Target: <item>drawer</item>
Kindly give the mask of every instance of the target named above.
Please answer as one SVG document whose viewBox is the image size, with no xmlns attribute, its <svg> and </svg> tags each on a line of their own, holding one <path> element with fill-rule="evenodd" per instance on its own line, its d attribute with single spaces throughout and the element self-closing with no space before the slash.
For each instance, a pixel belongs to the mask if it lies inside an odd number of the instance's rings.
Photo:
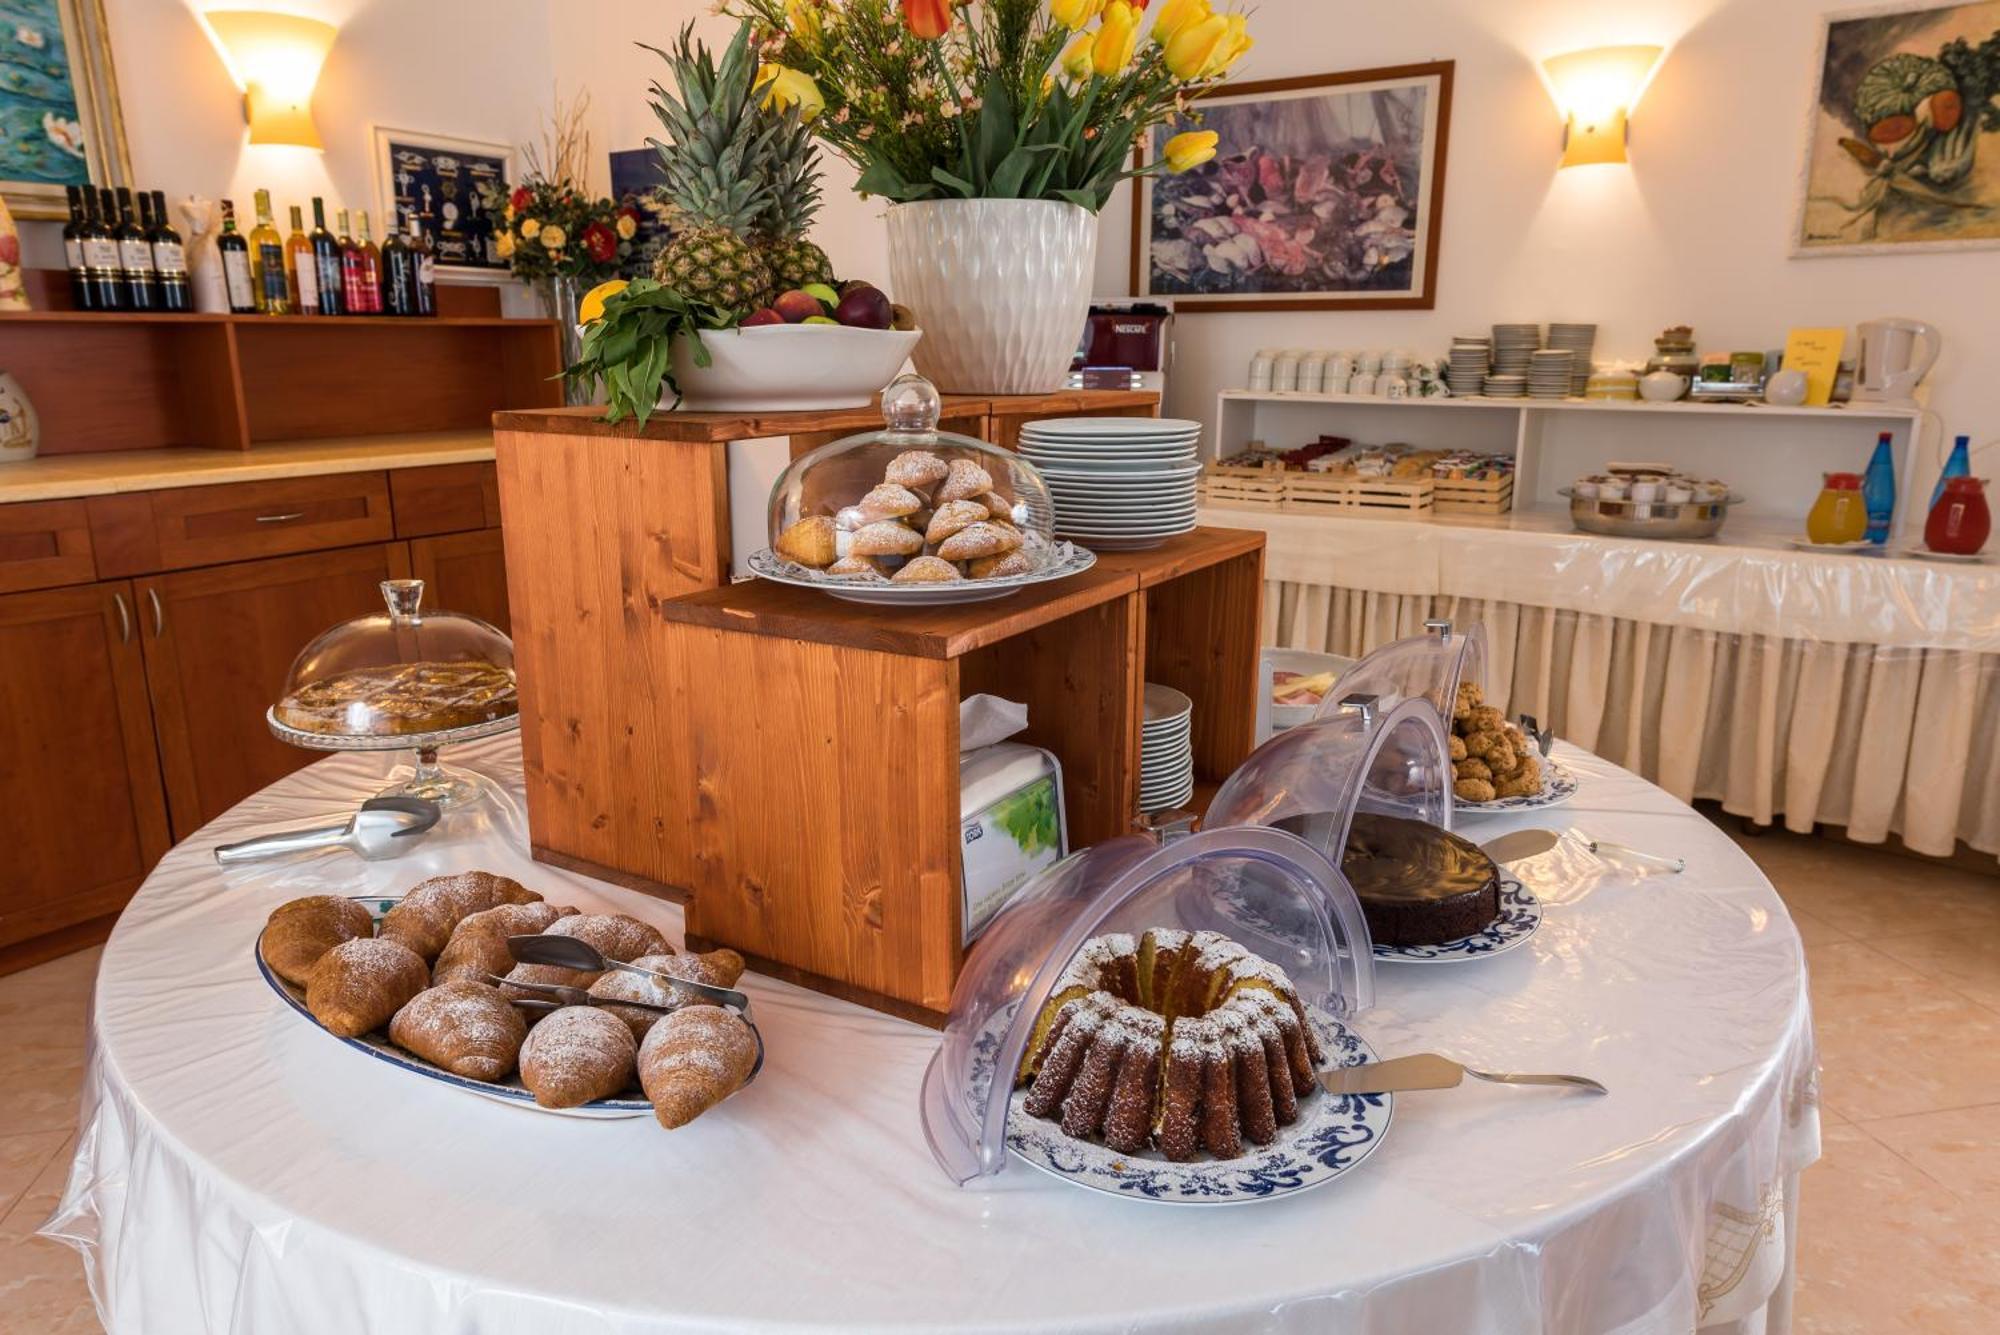
<svg viewBox="0 0 2000 1335">
<path fill-rule="evenodd" d="M 0 594 L 92 582 L 96 577 L 86 504 L 80 499 L 0 505 Z"/>
<path fill-rule="evenodd" d="M 500 522 L 496 466 L 487 462 L 395 469 L 388 475 L 397 537 L 417 537 L 498 527 Z"/>
<path fill-rule="evenodd" d="M 93 539 L 103 577 L 204 566 L 384 541 L 394 537 L 387 475 L 373 471 L 127 494 L 88 501 Z"/>
</svg>

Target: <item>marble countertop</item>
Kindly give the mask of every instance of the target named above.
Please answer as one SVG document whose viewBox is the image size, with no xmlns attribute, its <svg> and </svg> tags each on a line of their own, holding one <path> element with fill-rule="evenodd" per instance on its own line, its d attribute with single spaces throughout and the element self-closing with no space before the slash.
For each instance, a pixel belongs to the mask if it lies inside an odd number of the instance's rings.
<svg viewBox="0 0 2000 1335">
<path fill-rule="evenodd" d="M 482 429 L 362 437 L 326 438 L 257 445 L 246 451 L 180 447 L 49 456 L 0 465 L 0 504 L 383 469 L 488 461 L 494 458 L 492 430 Z"/>
</svg>

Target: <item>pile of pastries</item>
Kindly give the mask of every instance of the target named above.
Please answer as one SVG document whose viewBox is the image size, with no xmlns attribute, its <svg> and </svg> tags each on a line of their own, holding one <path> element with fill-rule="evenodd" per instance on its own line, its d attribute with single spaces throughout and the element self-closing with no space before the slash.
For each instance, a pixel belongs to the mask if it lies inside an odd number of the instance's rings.
<svg viewBox="0 0 2000 1335">
<path fill-rule="evenodd" d="M 519 712 L 514 670 L 482 660 L 453 662 L 417 662 L 353 670 L 314 681 L 286 695 L 274 708 L 278 722 L 299 731 L 346 736 L 401 735 L 434 732 L 479 724 Z"/>
<path fill-rule="evenodd" d="M 619 1095 L 637 1083 L 667 1129 L 683 1126 L 745 1085 L 756 1067 L 759 1039 L 745 1019 L 657 978 L 514 963 L 506 941 L 513 935 L 555 934 L 584 939 L 609 958 L 674 978 L 728 988 L 740 977 L 745 961 L 731 950 L 679 956 L 656 928 L 623 914 L 586 914 L 550 903 L 510 878 L 479 870 L 424 880 L 386 914 L 378 932 L 367 907 L 343 896 L 317 895 L 291 900 L 271 913 L 257 946 L 268 968 L 303 991 L 306 1008 L 329 1032 L 354 1039 L 386 1028 L 389 1042 L 425 1061 L 465 1078 L 498 1083 L 516 1073 L 541 1106 L 561 1109 Z M 547 1000 L 519 983 L 552 983 L 585 989 L 602 1003 L 531 1011 L 515 1003 Z M 665 1015 L 619 1002 L 679 1007 Z"/>
<path fill-rule="evenodd" d="M 1461 682 L 1455 700 L 1449 744 L 1454 773 L 1454 792 L 1459 801 L 1484 802 L 1505 798 L 1535 795 L 1541 791 L 1542 771 L 1536 748 L 1516 727 L 1507 721 L 1499 708 L 1485 704 L 1482 689 L 1474 682 Z"/>
<path fill-rule="evenodd" d="M 886 469 L 883 481 L 834 514 L 804 516 L 784 529 L 773 544 L 776 552 L 794 563 L 825 574 L 896 583 L 948 583 L 1030 574 L 1038 568 L 1023 531 L 1014 524 L 1011 504 L 997 492 L 989 471 L 968 457 L 948 461 L 928 450 L 910 450 L 897 455 Z"/>
</svg>

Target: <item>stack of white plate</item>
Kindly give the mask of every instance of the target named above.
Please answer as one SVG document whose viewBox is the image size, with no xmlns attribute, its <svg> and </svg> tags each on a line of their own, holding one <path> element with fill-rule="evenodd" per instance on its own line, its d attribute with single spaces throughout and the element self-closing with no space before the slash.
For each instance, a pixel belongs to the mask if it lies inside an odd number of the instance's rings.
<svg viewBox="0 0 2000 1335">
<path fill-rule="evenodd" d="M 1459 336 L 1453 339 L 1446 366 L 1446 380 L 1451 393 L 1456 396 L 1473 396 L 1482 392 L 1484 378 L 1490 368 L 1491 341 L 1485 336 Z"/>
<path fill-rule="evenodd" d="M 1572 353 L 1566 349 L 1556 350 L 1539 350 L 1532 354 L 1527 386 L 1528 396 L 1541 399 L 1560 399 L 1568 397 L 1573 391 Z"/>
<path fill-rule="evenodd" d="M 1486 396 L 1495 397 L 1517 398 L 1525 396 L 1527 381 L 1524 375 L 1493 374 L 1485 377 L 1483 391 Z"/>
<path fill-rule="evenodd" d="M 1193 420 L 1114 417 L 1035 420 L 1023 426 L 1017 452 L 1035 466 L 1048 485 L 1054 508 L 1052 520 L 1055 533 L 1093 550 L 1129 550 L 1154 547 L 1195 527 L 1196 485 L 1202 467 L 1196 457 L 1201 424 Z"/>
<path fill-rule="evenodd" d="M 1144 690 L 1144 711 L 1140 765 L 1140 812 L 1149 813 L 1183 806 L 1192 798 L 1194 786 L 1191 734 L 1191 699 L 1176 689 L 1148 682 Z"/>
<path fill-rule="evenodd" d="M 1502 376 L 1524 375 L 1529 371 L 1531 355 L 1542 347 L 1541 328 L 1538 324 L 1495 324 L 1493 328 L 1493 371 Z"/>
<path fill-rule="evenodd" d="M 1551 350 L 1566 350 L 1572 352 L 1572 393 L 1581 395 L 1587 387 L 1591 372 L 1597 325 L 1588 323 L 1553 323 L 1549 325 L 1547 344 Z"/>
</svg>

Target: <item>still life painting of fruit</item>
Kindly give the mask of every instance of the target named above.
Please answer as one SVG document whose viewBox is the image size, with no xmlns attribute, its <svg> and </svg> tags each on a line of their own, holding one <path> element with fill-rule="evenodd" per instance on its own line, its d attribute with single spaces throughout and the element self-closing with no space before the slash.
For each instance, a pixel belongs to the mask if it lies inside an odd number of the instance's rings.
<svg viewBox="0 0 2000 1335">
<path fill-rule="evenodd" d="M 1264 84 L 1238 84 L 1194 102 L 1188 112 L 1153 129 L 1151 156 L 1166 156 L 1175 136 L 1200 129 L 1217 135 L 1215 157 L 1179 174 L 1141 178 L 1133 279 L 1140 294 L 1175 297 L 1178 310 L 1429 307 L 1434 299 L 1437 226 L 1441 204 L 1452 65 L 1444 63 L 1379 78 L 1372 71 Z"/>
<path fill-rule="evenodd" d="M 2000 68 L 2000 0 L 1983 0 L 1828 20 L 1807 168 L 1797 253 L 1806 254 L 1910 247 L 1950 248 L 2000 245 Z"/>
</svg>

